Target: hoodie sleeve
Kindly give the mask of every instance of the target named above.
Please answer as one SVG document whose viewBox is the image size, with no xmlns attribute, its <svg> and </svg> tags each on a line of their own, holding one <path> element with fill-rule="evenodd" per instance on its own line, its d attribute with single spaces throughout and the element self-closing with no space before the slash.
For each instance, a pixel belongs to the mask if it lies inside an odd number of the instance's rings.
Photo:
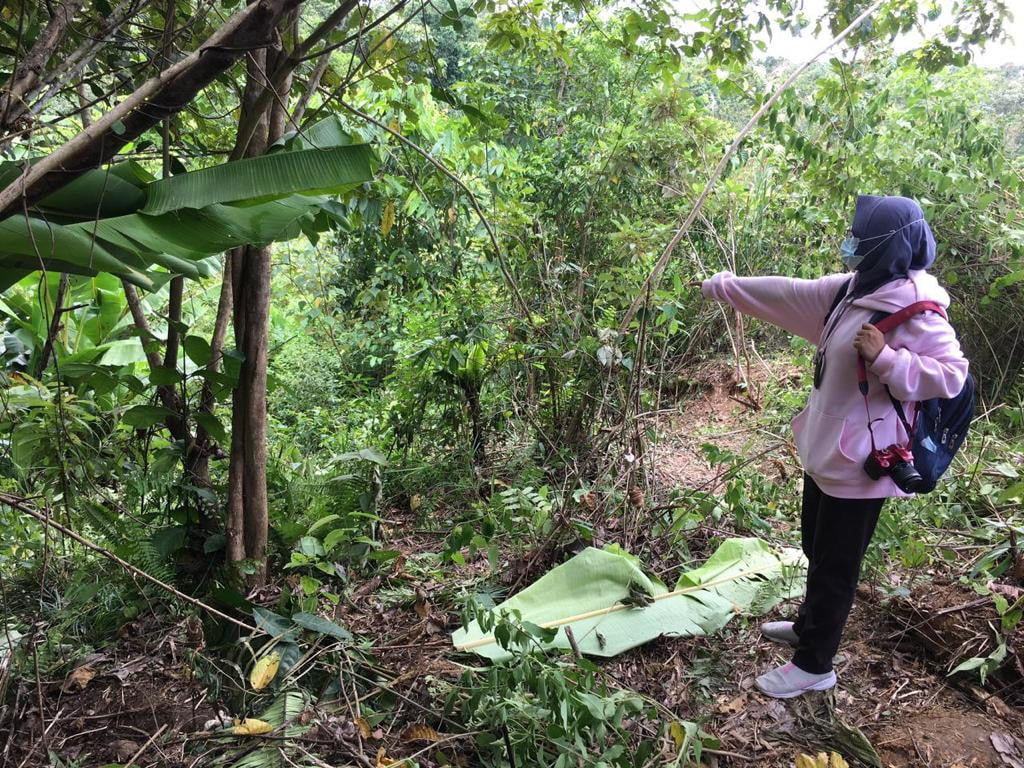
<svg viewBox="0 0 1024 768">
<path fill-rule="evenodd" d="M 917 401 L 935 398 L 952 398 L 961 391 L 968 372 L 968 362 L 962 352 L 954 330 L 947 320 L 934 312 L 926 312 L 905 322 L 893 334 L 896 347 L 886 345 L 868 369 L 887 385 L 896 398 L 903 401 Z"/>
<path fill-rule="evenodd" d="M 819 341 L 825 315 L 835 298 L 837 292 L 850 275 L 841 274 L 831 275 L 812 280 L 776 276 L 758 277 L 738 277 L 730 272 L 721 272 L 702 282 L 702 295 L 727 303 L 741 312 L 774 324 L 815 344 Z"/>
</svg>

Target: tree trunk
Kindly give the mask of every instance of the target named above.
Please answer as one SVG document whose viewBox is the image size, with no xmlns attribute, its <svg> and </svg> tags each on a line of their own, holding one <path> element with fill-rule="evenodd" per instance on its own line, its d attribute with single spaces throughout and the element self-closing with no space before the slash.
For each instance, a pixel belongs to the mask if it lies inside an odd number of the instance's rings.
<svg viewBox="0 0 1024 768">
<path fill-rule="evenodd" d="M 232 396 L 232 432 L 229 471 L 228 522 L 228 557 L 233 561 L 252 559 L 260 562 L 259 570 L 251 577 L 254 583 L 262 583 L 265 578 L 264 558 L 268 533 L 266 478 L 266 375 L 270 285 L 270 253 L 267 247 L 246 246 L 233 251 L 231 260 L 235 345 L 243 357 L 237 384 Z M 272 141 L 270 127 L 273 105 L 260 101 L 266 88 L 265 74 L 268 64 L 266 50 L 255 51 L 249 58 L 240 127 L 233 156 L 250 157 L 261 155 Z"/>
<path fill-rule="evenodd" d="M 210 343 L 210 360 L 207 367 L 212 371 L 219 373 L 222 369 L 223 351 L 228 325 L 233 311 L 232 278 L 233 251 L 225 255 L 224 271 L 221 290 L 213 332 Z M 204 487 L 211 486 L 209 467 L 210 454 L 213 449 L 213 439 L 201 424 L 197 424 L 193 450 L 186 460 L 186 473 Z M 214 416 L 216 401 L 210 380 L 204 380 L 200 397 L 199 412 Z"/>
<path fill-rule="evenodd" d="M 244 471 L 242 482 L 242 491 L 244 502 L 244 535 L 246 558 L 262 562 L 262 570 L 256 577 L 261 582 L 266 573 L 264 559 L 268 535 L 268 517 L 266 475 L 267 394 L 266 390 L 268 355 L 268 337 L 271 269 L 270 250 L 267 246 L 251 246 L 246 249 L 242 274 L 246 324 L 243 375 L 240 387 L 244 393 L 242 400 L 245 442 L 243 451 Z"/>
<path fill-rule="evenodd" d="M 244 416 L 246 412 L 244 397 L 245 393 L 242 383 L 246 374 L 246 366 L 243 360 L 238 381 L 232 394 L 231 437 L 229 468 L 227 546 L 229 561 L 236 562 L 245 559 L 245 503 L 243 486 L 244 472 L 244 452 L 246 433 Z M 231 259 L 231 284 L 235 346 L 238 351 L 244 350 L 246 325 L 245 320 L 246 303 L 240 292 L 242 285 L 241 273 L 246 248 L 233 249 Z"/>
<path fill-rule="evenodd" d="M 268 246 L 247 246 L 232 252 L 230 282 L 236 348 L 243 354 L 238 382 L 232 396 L 232 431 L 229 470 L 227 548 L 230 561 L 255 560 L 259 565 L 249 582 L 260 585 L 266 578 L 266 551 L 269 527 L 266 474 L 267 444 L 267 377 L 271 283 L 271 252 Z M 290 127 L 297 127 L 295 115 L 289 116 L 288 103 L 295 67 L 299 62 L 299 56 L 341 22 L 356 4 L 355 0 L 346 0 L 301 45 L 297 43 L 298 18 L 294 10 L 282 18 L 279 27 L 285 47 L 274 55 L 265 49 L 250 53 L 247 66 L 247 79 L 232 158 L 259 156 Z"/>
</svg>

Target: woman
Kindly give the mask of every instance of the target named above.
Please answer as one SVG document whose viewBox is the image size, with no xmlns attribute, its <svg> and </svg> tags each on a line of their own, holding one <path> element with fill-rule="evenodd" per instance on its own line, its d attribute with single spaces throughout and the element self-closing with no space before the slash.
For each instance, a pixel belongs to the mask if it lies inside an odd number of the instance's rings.
<svg viewBox="0 0 1024 768">
<path fill-rule="evenodd" d="M 851 232 L 840 248 L 843 263 L 854 275 L 835 274 L 811 281 L 784 277 L 738 277 L 724 271 L 703 282 L 702 295 L 727 303 L 740 311 L 771 322 L 816 344 L 815 383 L 805 409 L 791 423 L 805 473 L 801 517 L 802 548 L 809 561 L 806 596 L 795 621 L 768 622 L 761 627 L 766 638 L 796 648 L 791 662 L 757 677 L 758 689 L 775 698 L 790 698 L 810 690 L 826 690 L 836 684 L 832 664 L 854 597 L 862 560 L 887 497 L 906 496 L 887 474 L 872 480 L 863 467 L 872 445 L 867 423 L 869 414 L 878 447 L 906 443 L 907 435 L 887 392 L 903 403 L 909 419 L 915 401 L 956 396 L 964 384 L 968 367 L 952 327 L 939 313 L 925 312 L 914 316 L 884 336 L 868 321 L 878 312 L 892 313 L 915 302 L 929 300 L 947 308 L 950 296 L 926 270 L 935 260 L 935 241 L 918 203 L 904 197 L 859 196 Z M 858 389 L 857 355 L 866 360 L 868 376 L 867 402 Z"/>
</svg>

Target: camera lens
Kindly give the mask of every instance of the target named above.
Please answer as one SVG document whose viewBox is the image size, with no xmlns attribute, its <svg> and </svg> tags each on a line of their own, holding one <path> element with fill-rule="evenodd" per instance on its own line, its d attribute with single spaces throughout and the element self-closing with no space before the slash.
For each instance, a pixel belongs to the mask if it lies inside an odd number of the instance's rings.
<svg viewBox="0 0 1024 768">
<path fill-rule="evenodd" d="M 924 484 L 921 476 L 912 463 L 901 461 L 892 466 L 890 470 L 890 475 L 897 486 L 903 491 L 907 493 L 915 493 L 922 489 Z"/>
</svg>

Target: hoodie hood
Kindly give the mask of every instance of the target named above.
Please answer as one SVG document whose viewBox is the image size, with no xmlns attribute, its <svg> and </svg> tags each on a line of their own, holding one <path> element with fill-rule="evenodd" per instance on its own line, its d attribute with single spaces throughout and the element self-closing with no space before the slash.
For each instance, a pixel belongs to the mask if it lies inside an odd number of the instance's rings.
<svg viewBox="0 0 1024 768">
<path fill-rule="evenodd" d="M 857 280 L 853 288 L 854 295 L 865 295 L 894 280 L 907 277 L 910 271 L 927 269 L 934 261 L 936 249 L 934 238 L 922 210 L 916 201 L 905 197 L 864 195 L 858 196 L 851 234 L 859 240 L 856 253 L 863 258 L 856 270 Z"/>
<path fill-rule="evenodd" d="M 906 277 L 894 279 L 880 286 L 874 291 L 866 295 L 856 296 L 856 285 L 854 289 L 855 298 L 851 302 L 853 306 L 876 311 L 894 312 L 919 301 L 932 301 L 940 305 L 945 309 L 950 305 L 950 296 L 934 276 L 923 270 L 911 270 Z"/>
</svg>

